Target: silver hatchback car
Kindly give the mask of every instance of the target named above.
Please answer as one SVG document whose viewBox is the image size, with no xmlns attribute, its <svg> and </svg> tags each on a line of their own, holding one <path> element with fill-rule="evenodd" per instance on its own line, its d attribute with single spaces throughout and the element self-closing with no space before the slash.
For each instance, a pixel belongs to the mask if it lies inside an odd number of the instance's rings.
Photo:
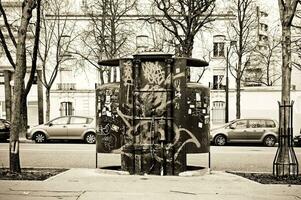
<svg viewBox="0 0 301 200">
<path fill-rule="evenodd" d="M 275 120 L 267 119 L 238 119 L 230 122 L 218 128 L 212 129 L 210 132 L 210 139 L 215 145 L 222 146 L 228 143 L 234 142 L 238 143 L 247 142 L 262 143 L 266 146 L 274 146 L 278 139 L 278 124 Z"/>
<path fill-rule="evenodd" d="M 42 143 L 48 140 L 53 139 L 78 139 L 83 140 L 87 143 L 91 144 L 95 143 L 96 139 L 95 128 L 95 123 L 93 118 L 78 116 L 65 116 L 63 117 L 59 117 L 52 120 L 44 124 L 33 127 L 28 130 L 26 136 L 27 139 L 33 140 L 37 143 Z"/>
</svg>

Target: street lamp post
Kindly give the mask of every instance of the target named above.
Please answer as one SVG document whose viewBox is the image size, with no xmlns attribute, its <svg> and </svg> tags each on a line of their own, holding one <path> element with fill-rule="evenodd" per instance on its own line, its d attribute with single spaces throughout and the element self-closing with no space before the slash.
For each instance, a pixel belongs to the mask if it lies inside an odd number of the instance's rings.
<svg viewBox="0 0 301 200">
<path fill-rule="evenodd" d="M 229 121 L 229 53 L 231 49 L 231 47 L 236 45 L 236 41 L 230 41 L 230 45 L 228 47 L 227 45 L 226 58 L 226 79 L 225 96 L 225 123 L 228 123 Z"/>
</svg>

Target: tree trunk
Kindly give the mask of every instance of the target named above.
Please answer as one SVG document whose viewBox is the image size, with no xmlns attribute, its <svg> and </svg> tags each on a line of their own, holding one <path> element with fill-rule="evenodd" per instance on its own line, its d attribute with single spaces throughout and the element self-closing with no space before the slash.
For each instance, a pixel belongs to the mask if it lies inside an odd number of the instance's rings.
<svg viewBox="0 0 301 200">
<path fill-rule="evenodd" d="M 10 83 L 11 79 L 11 71 L 7 70 L 5 70 L 4 73 L 4 78 L 5 94 L 5 101 L 6 115 L 6 119 L 9 121 L 11 121 L 11 103 L 12 105 L 11 96 L 11 87 Z"/>
<path fill-rule="evenodd" d="M 109 69 L 107 71 L 107 77 L 108 79 L 107 78 L 108 83 L 111 83 L 111 77 L 112 69 L 110 66 Z"/>
<path fill-rule="evenodd" d="M 100 82 L 102 86 L 104 83 L 104 78 L 103 69 L 100 69 L 99 72 Z"/>
<path fill-rule="evenodd" d="M 240 79 L 236 79 L 236 119 L 240 119 L 241 115 L 240 107 L 241 93 L 240 94 L 241 88 L 241 81 Z"/>
<path fill-rule="evenodd" d="M 240 119 L 241 117 L 241 103 L 240 105 L 241 101 L 241 78 L 242 74 L 241 70 L 242 60 L 241 56 L 238 56 L 237 72 L 236 83 L 236 119 Z"/>
<path fill-rule="evenodd" d="M 186 39 L 184 42 L 184 44 L 181 44 L 181 46 L 179 50 L 180 52 L 179 56 L 182 57 L 191 58 L 192 56 L 193 45 L 194 43 L 193 39 Z M 189 67 L 187 67 L 186 70 L 186 74 L 187 80 L 185 81 L 190 82 L 191 80 L 191 71 Z"/>
<path fill-rule="evenodd" d="M 282 68 L 282 100 L 281 98 L 282 103 L 287 102 L 287 103 L 290 102 L 290 98 L 291 78 L 291 67 L 290 63 L 291 59 L 291 32 L 290 27 L 284 26 L 282 26 L 282 61 L 283 59 Z"/>
<path fill-rule="evenodd" d="M 21 172 L 20 162 L 19 155 L 19 139 L 20 129 L 22 129 L 23 114 L 25 113 L 21 110 L 23 110 L 23 106 L 24 90 L 24 78 L 26 71 L 25 56 L 24 58 L 25 52 L 25 40 L 24 38 L 22 42 L 22 36 L 18 43 L 17 54 L 17 63 L 15 72 L 14 85 L 13 93 L 12 116 L 12 120 L 10 138 L 10 155 L 9 153 L 10 161 L 10 171 L 16 173 Z"/>
<path fill-rule="evenodd" d="M 117 67 L 112 67 L 113 69 L 113 81 L 114 83 L 117 82 Z"/>
<path fill-rule="evenodd" d="M 50 119 L 50 88 L 46 88 L 46 121 L 48 122 Z"/>
<path fill-rule="evenodd" d="M 268 61 L 267 66 L 267 74 L 266 79 L 267 77 L 267 86 L 271 86 L 272 84 L 270 82 L 270 61 Z"/>
<path fill-rule="evenodd" d="M 23 98 L 22 96 L 22 102 L 21 117 L 21 121 L 20 136 L 24 137 L 26 136 L 27 128 L 28 121 L 27 110 L 27 95 L 25 93 L 25 86 L 24 89 L 24 94 L 22 94 Z"/>
<path fill-rule="evenodd" d="M 291 32 L 290 27 L 284 26 L 283 24 L 282 29 L 282 87 L 281 104 L 284 105 L 289 105 L 290 103 L 290 98 L 291 78 L 291 64 L 290 66 L 291 55 L 290 51 L 291 47 Z M 280 130 L 283 130 L 282 134 L 283 132 L 284 137 L 288 137 L 289 133 L 289 129 L 290 113 L 288 108 L 286 113 L 281 111 L 281 119 L 282 119 L 279 123 Z M 282 163 L 290 163 L 290 160 L 288 142 L 284 139 L 285 140 L 280 140 L 282 148 L 282 152 L 279 156 L 278 160 Z M 278 174 L 281 176 L 285 176 L 290 175 L 290 170 L 288 166 L 289 165 L 280 165 L 278 170 L 282 174 Z"/>
<path fill-rule="evenodd" d="M 18 40 L 16 54 L 16 66 L 15 71 L 13 95 L 12 110 L 12 118 L 10 138 L 9 152 L 10 164 L 10 171 L 13 173 L 17 173 L 21 172 L 20 160 L 19 155 L 19 141 L 20 127 L 22 130 L 22 122 L 24 118 L 24 110 L 23 106 L 26 101 L 25 88 L 24 80 L 26 72 L 26 35 L 30 19 L 31 19 L 35 1 L 31 0 L 23 1 L 22 8 L 22 12 L 21 23 L 18 30 Z"/>
<path fill-rule="evenodd" d="M 42 79 L 42 72 L 41 70 L 37 70 L 37 86 L 38 102 L 38 122 L 39 124 L 43 124 L 44 122 L 44 109 L 43 102 L 44 104 L 43 99 L 44 99 L 43 96 L 43 87 L 41 77 Z"/>
</svg>

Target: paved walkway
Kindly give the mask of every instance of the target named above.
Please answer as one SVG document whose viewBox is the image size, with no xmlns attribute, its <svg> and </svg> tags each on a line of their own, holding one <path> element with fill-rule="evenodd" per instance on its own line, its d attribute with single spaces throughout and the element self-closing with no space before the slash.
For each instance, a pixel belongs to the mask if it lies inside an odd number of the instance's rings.
<svg viewBox="0 0 301 200">
<path fill-rule="evenodd" d="M 241 177 L 223 172 L 213 172 L 210 174 L 203 171 L 196 173 L 187 173 L 182 176 L 152 176 L 148 175 L 144 176 L 129 175 L 101 169 L 71 169 L 67 171 L 44 181 L 0 181 L 0 200 L 56 200 L 60 199 L 69 200 L 94 200 L 98 199 L 105 200 L 120 200 L 125 199 L 136 200 L 198 200 L 202 199 L 207 200 L 266 200 L 270 199 L 275 200 L 301 200 L 301 186 L 291 185 L 265 185 L 257 183 Z"/>
</svg>

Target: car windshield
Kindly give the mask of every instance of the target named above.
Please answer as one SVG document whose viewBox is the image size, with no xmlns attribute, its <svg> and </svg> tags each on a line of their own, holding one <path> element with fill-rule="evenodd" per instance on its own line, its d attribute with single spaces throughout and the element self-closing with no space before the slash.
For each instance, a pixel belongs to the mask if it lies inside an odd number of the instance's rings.
<svg viewBox="0 0 301 200">
<path fill-rule="evenodd" d="M 247 126 L 247 121 L 245 120 L 240 120 L 238 121 L 237 121 L 231 124 L 230 126 L 234 128 L 241 129 L 242 128 L 246 128 Z"/>
</svg>

